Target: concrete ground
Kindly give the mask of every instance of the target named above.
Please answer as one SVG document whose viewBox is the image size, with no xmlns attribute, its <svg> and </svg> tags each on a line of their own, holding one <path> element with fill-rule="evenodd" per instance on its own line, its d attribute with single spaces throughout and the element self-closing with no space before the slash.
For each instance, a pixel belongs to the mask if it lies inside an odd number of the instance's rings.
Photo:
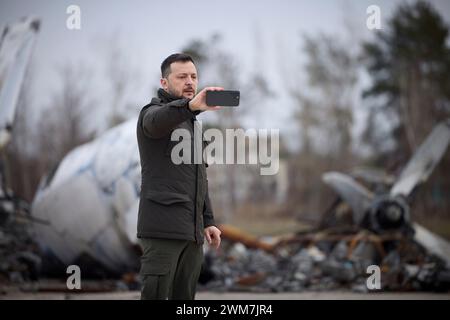
<svg viewBox="0 0 450 320">
<path fill-rule="evenodd" d="M 435 293 L 411 292 L 413 293 L 359 293 L 343 291 L 331 291 L 326 292 L 311 292 L 289 293 L 253 293 L 233 292 L 229 293 L 199 292 L 196 296 L 196 300 L 392 300 L 450 300 L 450 293 L 439 294 Z M 10 292 L 6 294 L 0 295 L 0 299 L 13 300 L 77 300 L 81 299 L 86 300 L 138 300 L 141 294 L 137 291 L 124 291 L 122 292 L 82 293 L 68 293 L 60 292 L 44 293 Z"/>
</svg>

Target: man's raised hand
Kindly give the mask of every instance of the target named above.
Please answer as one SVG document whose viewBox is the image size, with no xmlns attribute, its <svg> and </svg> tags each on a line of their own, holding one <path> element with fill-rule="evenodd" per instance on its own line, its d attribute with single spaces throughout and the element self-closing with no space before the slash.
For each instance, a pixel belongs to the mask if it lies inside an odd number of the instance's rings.
<svg viewBox="0 0 450 320">
<path fill-rule="evenodd" d="M 206 105 L 206 92 L 209 91 L 221 91 L 225 90 L 221 87 L 206 87 L 197 94 L 189 103 L 189 108 L 193 111 L 207 111 L 216 110 L 220 109 L 220 106 L 210 106 Z"/>
</svg>

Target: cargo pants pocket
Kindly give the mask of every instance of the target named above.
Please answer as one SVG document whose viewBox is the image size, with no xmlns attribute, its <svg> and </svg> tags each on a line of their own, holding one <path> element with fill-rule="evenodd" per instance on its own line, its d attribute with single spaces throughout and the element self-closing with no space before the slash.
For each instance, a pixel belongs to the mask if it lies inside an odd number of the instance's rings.
<svg viewBox="0 0 450 320">
<path fill-rule="evenodd" d="M 143 300 L 164 300 L 168 299 L 170 282 L 170 263 L 157 261 L 143 263 L 141 267 L 140 273 L 142 281 L 141 298 Z"/>
</svg>

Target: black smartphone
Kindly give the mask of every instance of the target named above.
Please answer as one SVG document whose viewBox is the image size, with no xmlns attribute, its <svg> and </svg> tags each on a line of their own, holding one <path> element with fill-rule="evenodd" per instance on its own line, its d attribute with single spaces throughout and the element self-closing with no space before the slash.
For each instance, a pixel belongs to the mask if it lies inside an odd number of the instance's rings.
<svg viewBox="0 0 450 320">
<path fill-rule="evenodd" d="M 239 105 L 240 97 L 240 91 L 232 90 L 224 90 L 222 91 L 207 91 L 206 94 L 206 104 L 209 106 L 229 106 L 234 107 Z"/>
</svg>

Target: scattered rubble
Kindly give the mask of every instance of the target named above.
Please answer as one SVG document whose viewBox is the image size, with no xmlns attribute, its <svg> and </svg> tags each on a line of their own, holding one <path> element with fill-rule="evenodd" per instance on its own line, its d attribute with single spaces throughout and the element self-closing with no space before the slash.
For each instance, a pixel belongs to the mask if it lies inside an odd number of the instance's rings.
<svg viewBox="0 0 450 320">
<path fill-rule="evenodd" d="M 201 281 L 202 287 L 211 290 L 287 291 L 326 290 L 345 287 L 358 291 L 369 291 L 367 280 L 372 273 L 369 268 L 378 267 L 380 271 L 379 290 L 411 291 L 415 290 L 450 291 L 450 243 L 411 221 L 409 204 L 414 190 L 427 180 L 444 155 L 450 142 L 450 118 L 436 126 L 417 150 L 396 179 L 392 177 L 387 178 L 377 170 L 358 170 L 353 172 L 353 176 L 337 172 L 328 172 L 323 175 L 323 181 L 335 191 L 338 198 L 322 217 L 317 228 L 277 240 L 274 244 L 268 244 L 226 225 L 220 226 L 225 244 L 220 252 L 207 251 Z M 363 179 L 371 185 L 370 190 L 357 179 Z"/>
<path fill-rule="evenodd" d="M 313 230 L 280 239 L 274 244 L 254 242 L 252 247 L 245 246 L 243 243 L 236 241 L 238 232 L 236 228 L 222 225 L 223 244 L 220 251 L 207 250 L 200 282 L 200 289 L 223 292 L 228 291 L 272 292 L 297 292 L 306 290 L 317 291 L 345 289 L 361 292 L 369 291 L 366 282 L 371 273 L 367 273 L 367 267 L 374 265 L 379 266 L 381 273 L 381 291 L 450 291 L 450 269 L 440 257 L 431 254 L 411 237 L 397 232 L 392 232 L 380 235 L 366 229 L 337 228 L 324 230 Z M 242 238 L 247 239 L 249 236 L 242 232 Z M 227 237 L 231 229 L 232 238 Z"/>
<path fill-rule="evenodd" d="M 6 192 L 0 188 L 0 294 L 3 286 L 10 284 L 20 285 L 30 281 L 34 281 L 38 279 L 42 263 L 41 255 L 37 245 L 33 240 L 29 229 L 30 223 L 43 223 L 33 219 L 29 214 L 29 209 L 26 202 L 16 197 L 10 192 Z"/>
</svg>

